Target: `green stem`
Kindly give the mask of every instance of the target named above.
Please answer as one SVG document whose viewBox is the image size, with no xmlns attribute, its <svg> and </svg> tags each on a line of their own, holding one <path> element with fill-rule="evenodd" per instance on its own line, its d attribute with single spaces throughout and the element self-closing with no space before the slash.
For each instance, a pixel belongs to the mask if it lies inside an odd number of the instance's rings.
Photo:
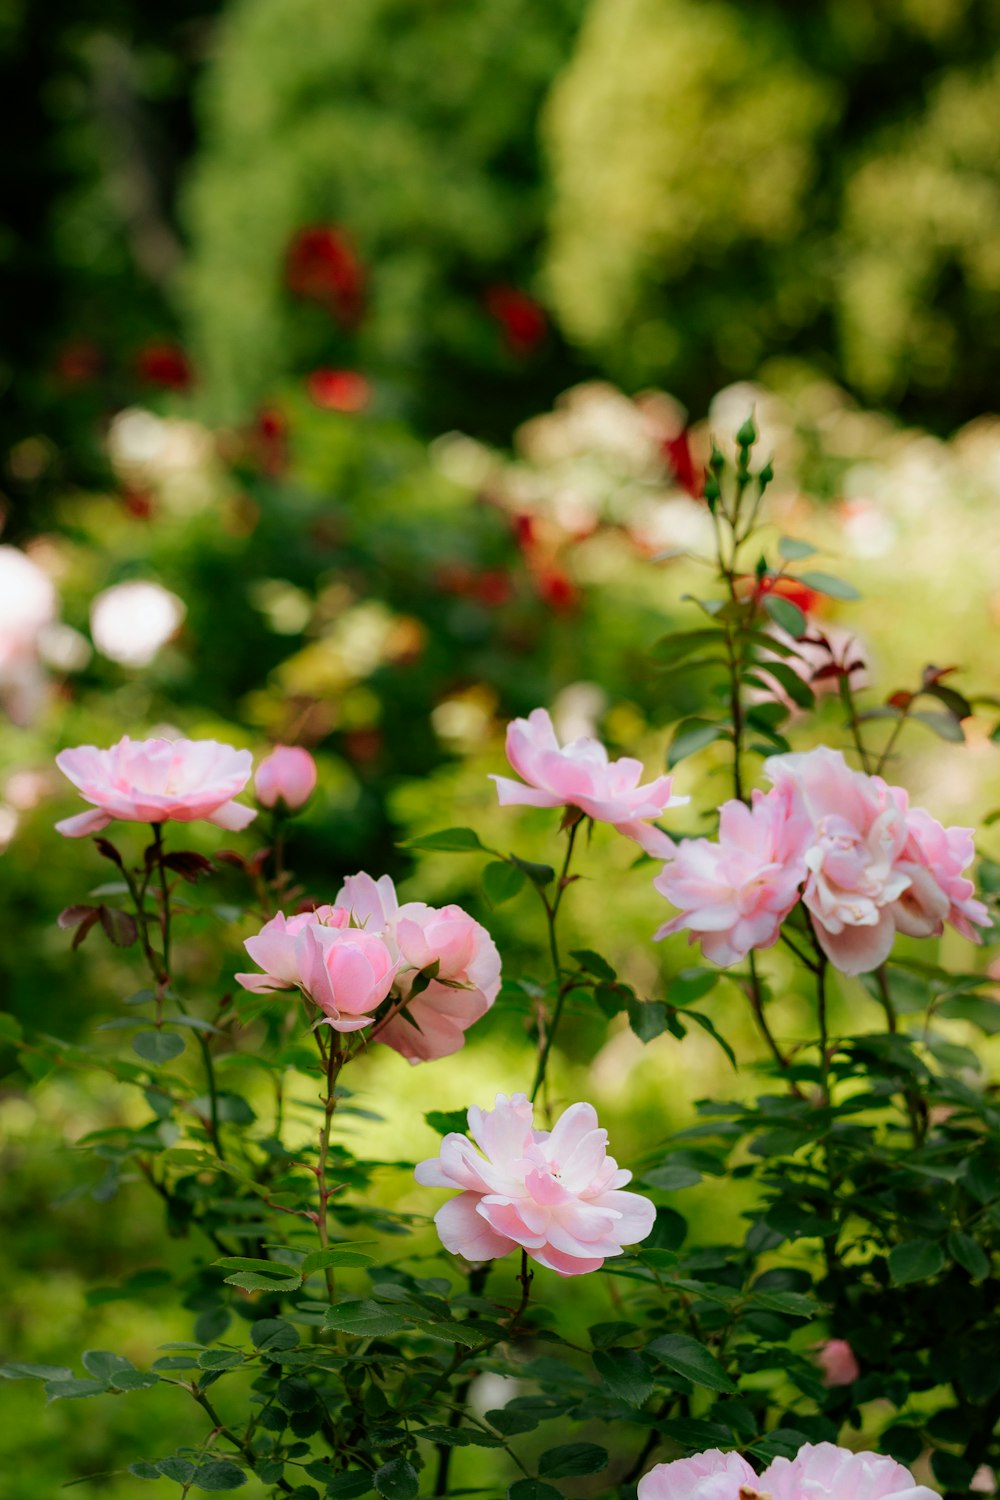
<svg viewBox="0 0 1000 1500">
<path fill-rule="evenodd" d="M 824 954 L 819 960 L 816 971 L 817 1011 L 819 1034 L 821 1081 L 824 1101 L 827 1106 L 830 1102 L 830 1081 L 826 978 L 827 962 Z"/>
<path fill-rule="evenodd" d="M 581 816 L 572 824 L 569 830 L 565 857 L 554 897 L 550 903 L 542 888 L 538 888 L 546 913 L 550 953 L 556 986 L 556 999 L 552 1015 L 544 1034 L 530 1096 L 533 1103 L 544 1085 L 550 1055 L 560 1021 L 568 987 L 564 985 L 557 935 L 557 918 L 563 896 L 568 884 L 568 875 L 577 831 L 583 821 Z"/>
<path fill-rule="evenodd" d="M 325 1069 L 326 1091 L 324 1098 L 324 1119 L 320 1130 L 318 1163 L 316 1171 L 319 1207 L 316 1217 L 316 1224 L 321 1247 L 328 1250 L 330 1241 L 327 1214 L 328 1202 L 333 1190 L 327 1187 L 326 1174 L 333 1118 L 337 1107 L 336 1087 L 337 1079 L 346 1059 L 346 1053 L 338 1042 L 331 1036 L 329 1048 L 325 1048 L 319 1029 L 316 1033 L 317 1041 Z M 328 1297 L 331 1303 L 336 1300 L 336 1284 L 333 1266 L 324 1266 L 324 1274 Z"/>
</svg>

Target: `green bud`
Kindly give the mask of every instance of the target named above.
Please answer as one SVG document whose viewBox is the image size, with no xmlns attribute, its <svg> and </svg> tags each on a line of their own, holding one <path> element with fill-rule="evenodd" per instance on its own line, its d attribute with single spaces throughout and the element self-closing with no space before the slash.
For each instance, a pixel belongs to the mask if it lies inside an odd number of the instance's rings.
<svg viewBox="0 0 1000 1500">
<path fill-rule="evenodd" d="M 723 455 L 716 445 L 713 439 L 711 455 L 709 462 L 709 466 L 713 473 L 718 477 L 723 471 L 725 467 L 725 460 Z"/>
<path fill-rule="evenodd" d="M 758 559 L 755 568 L 755 573 L 758 581 L 763 579 L 768 574 L 768 565 L 765 557 L 762 553 Z"/>
<path fill-rule="evenodd" d="M 706 476 L 704 484 L 704 497 L 711 513 L 714 514 L 721 497 L 721 492 L 717 477 L 711 473 Z"/>
<path fill-rule="evenodd" d="M 767 463 L 759 472 L 757 478 L 759 489 L 761 496 L 774 479 L 773 459 L 769 459 Z"/>
<path fill-rule="evenodd" d="M 752 413 L 739 428 L 736 437 L 736 442 L 741 449 L 748 450 L 757 440 L 758 434 Z"/>
</svg>

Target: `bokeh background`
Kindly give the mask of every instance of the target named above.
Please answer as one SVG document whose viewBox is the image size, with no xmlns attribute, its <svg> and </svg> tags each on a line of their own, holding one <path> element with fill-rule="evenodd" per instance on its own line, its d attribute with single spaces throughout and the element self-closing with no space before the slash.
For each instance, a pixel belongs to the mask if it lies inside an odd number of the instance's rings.
<svg viewBox="0 0 1000 1500">
<path fill-rule="evenodd" d="M 982 693 L 960 748 L 915 728 L 903 780 L 944 819 L 972 823 L 1000 802 L 995 726 L 1000 685 L 1000 423 L 994 415 L 1000 338 L 1000 7 L 995 0 L 733 0 L 177 0 L 169 6 L 125 0 L 2 1 L 0 47 L 7 140 L 0 329 L 0 989 L 4 1008 L 72 1043 L 109 1016 L 133 984 L 129 958 L 92 945 L 72 958 L 54 916 L 108 877 L 89 845 L 66 846 L 51 828 L 74 804 L 51 761 L 59 747 L 166 729 L 262 749 L 273 739 L 308 745 L 321 765 L 320 791 L 299 825 L 294 853 L 307 886 L 327 900 L 345 873 L 391 871 L 411 897 L 461 900 L 496 932 L 512 972 L 536 962 L 544 936 L 527 896 L 491 912 L 472 861 L 436 855 L 416 867 L 399 844 L 417 831 L 460 823 L 529 857 L 549 857 L 555 831 L 542 814 L 499 813 L 487 774 L 500 769 L 506 719 L 548 703 L 564 734 L 593 733 L 659 771 L 672 722 L 704 705 L 697 678 L 655 670 L 649 653 L 706 578 L 690 555 L 711 542 L 699 478 L 712 433 L 725 444 L 752 408 L 776 469 L 768 535 L 808 535 L 864 593 L 860 603 L 802 599 L 822 628 L 854 637 L 877 703 L 932 663 L 963 668 L 962 687 Z M 5 1212 L 0 1261 L 10 1322 L 1 1356 L 71 1364 L 81 1347 L 114 1347 L 147 1364 L 157 1343 L 186 1335 L 155 1273 L 199 1247 L 165 1241 L 154 1204 L 72 1143 L 135 1107 L 112 1087 L 70 1069 L 29 1080 L 9 1051 L 0 1096 Z M 625 1028 L 598 1035 L 580 1018 L 559 1090 L 599 1092 L 622 1160 L 663 1140 L 696 1096 L 745 1089 L 707 1036 L 642 1044 Z M 72 1476 L 124 1468 L 157 1424 L 160 1446 L 191 1436 L 169 1394 L 44 1410 L 34 1387 L 7 1385 L 0 1437 L 0 1494 L 35 1500 Z M 458 1064 L 411 1071 L 394 1053 L 372 1059 L 363 1087 L 388 1124 L 362 1126 L 387 1160 L 434 1149 L 411 1122 L 427 1107 L 452 1108 L 525 1084 L 524 1018 L 514 1008 L 484 1022 Z M 640 992 L 653 994 L 688 961 L 682 940 L 651 946 L 664 909 L 630 848 L 599 835 L 566 909 L 576 938 L 611 955 Z M 188 934 L 190 979 L 227 983 L 243 936 L 223 880 Z M 680 767 L 685 833 L 700 830 L 725 786 L 713 750 Z M 712 1003 L 715 1022 L 755 1048 L 736 996 L 721 986 Z M 120 1473 L 76 1491 L 128 1500 L 151 1486 Z M 843 743 L 838 707 L 831 700 L 805 736 Z M 694 1190 L 684 1209 L 721 1234 L 719 1205 Z M 385 1172 L 385 1195 L 419 1209 L 406 1171 Z M 795 1027 L 791 974 L 776 959 L 771 978 Z"/>
</svg>

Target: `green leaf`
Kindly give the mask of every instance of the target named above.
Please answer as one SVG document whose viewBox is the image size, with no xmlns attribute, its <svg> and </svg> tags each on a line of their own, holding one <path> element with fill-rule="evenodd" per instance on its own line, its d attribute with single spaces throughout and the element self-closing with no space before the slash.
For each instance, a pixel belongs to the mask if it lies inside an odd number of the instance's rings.
<svg viewBox="0 0 1000 1500">
<path fill-rule="evenodd" d="M 626 1004 L 631 1029 L 643 1043 L 647 1043 L 660 1035 L 667 1029 L 668 1021 L 667 1007 L 661 1002 L 639 1000 L 632 997 Z"/>
<path fill-rule="evenodd" d="M 777 544 L 779 554 L 785 561 L 794 561 L 814 554 L 818 550 L 815 546 L 802 540 L 788 536 L 781 536 Z"/>
<path fill-rule="evenodd" d="M 434 1130 L 442 1136 L 452 1133 L 465 1133 L 467 1126 L 467 1111 L 462 1109 L 448 1111 L 430 1111 L 424 1114 L 425 1122 Z"/>
<path fill-rule="evenodd" d="M 616 980 L 616 972 L 608 962 L 600 954 L 588 949 L 572 950 L 571 955 L 585 972 L 603 981 L 610 982 Z"/>
<path fill-rule="evenodd" d="M 414 1500 L 419 1491 L 419 1481 L 416 1471 L 406 1458 L 400 1456 L 392 1459 L 377 1470 L 374 1476 L 375 1489 L 384 1500 Z"/>
<path fill-rule="evenodd" d="M 487 864 L 482 871 L 482 883 L 486 896 L 492 907 L 496 907 L 516 896 L 525 885 L 526 873 L 518 866 L 504 859 Z"/>
<path fill-rule="evenodd" d="M 513 1482 L 507 1489 L 507 1500 L 564 1500 L 561 1492 L 548 1484 L 536 1479 L 525 1478 Z"/>
<path fill-rule="evenodd" d="M 370 1472 L 351 1470 L 336 1475 L 327 1482 L 326 1496 L 331 1500 L 355 1500 L 372 1492 L 374 1488 L 374 1477 Z"/>
<path fill-rule="evenodd" d="M 776 593 L 768 593 L 763 596 L 763 607 L 773 621 L 795 639 L 801 638 L 807 631 L 808 623 L 805 615 L 801 609 L 790 600 Z"/>
<path fill-rule="evenodd" d="M 44 1385 L 49 1402 L 61 1399 L 76 1399 L 105 1394 L 108 1388 L 104 1381 L 80 1378 L 73 1378 L 49 1381 Z"/>
<path fill-rule="evenodd" d="M 990 1270 L 990 1261 L 980 1244 L 967 1234 L 961 1231 L 954 1230 L 950 1232 L 947 1238 L 947 1248 L 952 1257 L 970 1276 L 975 1281 L 985 1280 Z"/>
<path fill-rule="evenodd" d="M 298 1278 L 293 1279 L 288 1277 L 268 1276 L 253 1272 L 240 1271 L 224 1277 L 226 1283 L 246 1291 L 262 1291 L 280 1293 L 286 1293 L 297 1289 L 299 1285 Z"/>
<path fill-rule="evenodd" d="M 511 853 L 510 858 L 514 865 L 523 872 L 532 883 L 539 887 L 543 887 L 551 883 L 555 878 L 555 868 L 545 864 L 525 860 Z"/>
<path fill-rule="evenodd" d="M 198 1367 L 207 1370 L 227 1370 L 240 1367 L 243 1363 L 243 1357 L 238 1351 L 226 1349 L 211 1349 L 204 1352 L 198 1356 Z"/>
<path fill-rule="evenodd" d="M 964 1020 L 972 1023 L 988 1034 L 995 1034 L 1000 1031 L 1000 1003 L 979 996 L 963 995 L 944 1000 L 936 1008 L 936 1013 L 943 1018 Z"/>
<path fill-rule="evenodd" d="M 141 1460 L 128 1465 L 128 1472 L 136 1478 L 155 1480 L 162 1477 L 159 1464 Z"/>
<path fill-rule="evenodd" d="M 816 592 L 847 601 L 859 600 L 863 595 L 850 583 L 824 571 L 809 571 L 796 575 L 797 580 Z"/>
<path fill-rule="evenodd" d="M 926 1239 L 915 1239 L 901 1244 L 893 1248 L 888 1255 L 888 1267 L 893 1284 L 899 1286 L 929 1279 L 943 1269 L 945 1262 L 944 1251 L 939 1243 Z"/>
<path fill-rule="evenodd" d="M 562 1478 L 579 1477 L 594 1474 L 605 1468 L 609 1460 L 608 1450 L 592 1443 L 583 1442 L 556 1446 L 542 1453 L 538 1462 L 539 1474 L 549 1478 Z"/>
<path fill-rule="evenodd" d="M 199 1465 L 193 1477 L 193 1483 L 195 1487 L 204 1491 L 224 1491 L 239 1488 L 247 1482 L 247 1477 L 243 1470 L 229 1460 L 214 1460 Z"/>
<path fill-rule="evenodd" d="M 359 1337 L 386 1337 L 403 1331 L 407 1326 L 406 1320 L 369 1299 L 346 1301 L 328 1310 L 325 1316 L 325 1325 Z"/>
<path fill-rule="evenodd" d="M 693 1009 L 689 1009 L 684 1011 L 685 1019 L 696 1024 L 712 1037 L 723 1051 L 734 1069 L 738 1067 L 736 1056 L 730 1045 L 723 1037 L 709 1017 Z"/>
<path fill-rule="evenodd" d="M 0 1012 L 0 1040 L 12 1044 L 16 1044 L 22 1039 L 23 1029 L 15 1017 L 5 1012 Z"/>
<path fill-rule="evenodd" d="M 667 997 L 671 1004 L 680 1007 L 688 1006 L 711 991 L 719 982 L 721 975 L 720 970 L 692 967 L 683 970 L 677 975 L 667 980 Z"/>
<path fill-rule="evenodd" d="M 768 661 L 755 663 L 756 670 L 765 672 L 777 681 L 791 700 L 801 708 L 811 708 L 815 701 L 815 694 L 807 681 L 795 671 L 786 661 Z"/>
<path fill-rule="evenodd" d="M 695 718 L 691 718 L 681 722 L 675 731 L 667 755 L 667 768 L 671 769 L 688 756 L 696 753 L 718 739 L 729 736 L 729 732 L 725 725 Z"/>
<path fill-rule="evenodd" d="M 425 834 L 403 841 L 402 847 L 418 850 L 448 852 L 465 852 L 486 851 L 477 834 L 470 828 L 458 827 Z"/>
<path fill-rule="evenodd" d="M 595 1350 L 592 1355 L 594 1365 L 609 1391 L 615 1396 L 634 1407 L 640 1407 L 652 1392 L 653 1383 L 646 1365 L 640 1355 L 632 1350 L 621 1348 Z"/>
<path fill-rule="evenodd" d="M 348 1246 L 334 1246 L 327 1249 L 323 1249 L 312 1252 L 307 1255 L 300 1268 L 303 1277 L 316 1271 L 329 1267 L 363 1267 L 374 1264 L 374 1257 Z"/>
<path fill-rule="evenodd" d="M 167 1031 L 145 1031 L 136 1035 L 132 1042 L 133 1049 L 140 1058 L 158 1065 L 166 1063 L 180 1055 L 185 1049 L 185 1041 L 183 1037 Z"/>
<path fill-rule="evenodd" d="M 694 1338 L 679 1334 L 661 1336 L 650 1343 L 647 1348 L 669 1369 L 698 1385 L 727 1394 L 737 1394 L 737 1389 L 713 1354 Z"/>
<path fill-rule="evenodd" d="M 503 1439 L 481 1430 L 472 1428 L 454 1428 L 435 1425 L 429 1425 L 419 1432 L 420 1437 L 435 1444 L 453 1447 L 462 1446 L 504 1447 Z"/>
<path fill-rule="evenodd" d="M 295 1347 L 299 1341 L 298 1333 L 291 1324 L 281 1319 L 269 1318 L 259 1320 L 253 1323 L 250 1330 L 250 1337 L 256 1348 L 264 1350 L 285 1350 Z"/>
<path fill-rule="evenodd" d="M 87 1350 L 82 1357 L 82 1362 L 89 1375 L 109 1385 L 116 1383 L 115 1377 L 121 1373 L 134 1370 L 132 1363 L 124 1357 L 109 1351 L 99 1350 Z"/>
<path fill-rule="evenodd" d="M 64 1367 L 25 1363 L 12 1362 L 0 1366 L 0 1378 L 13 1380 L 20 1379 L 35 1379 L 45 1381 L 64 1381 L 72 1378 L 72 1371 Z"/>
<path fill-rule="evenodd" d="M 964 743 L 965 736 L 960 722 L 952 713 L 920 710 L 911 710 L 908 717 L 923 724 L 944 740 L 955 743 Z"/>
</svg>

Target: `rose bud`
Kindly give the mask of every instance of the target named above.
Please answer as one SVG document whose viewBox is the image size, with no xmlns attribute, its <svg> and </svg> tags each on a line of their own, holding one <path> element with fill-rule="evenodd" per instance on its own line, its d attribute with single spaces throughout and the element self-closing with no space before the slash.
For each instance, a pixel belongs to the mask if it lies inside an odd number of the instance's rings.
<svg viewBox="0 0 1000 1500">
<path fill-rule="evenodd" d="M 313 757 L 303 748 L 278 745 L 260 764 L 254 776 L 254 786 L 257 799 L 261 806 L 270 809 L 280 806 L 287 811 L 296 811 L 306 803 L 314 790 L 317 782 L 317 769 Z"/>
</svg>

